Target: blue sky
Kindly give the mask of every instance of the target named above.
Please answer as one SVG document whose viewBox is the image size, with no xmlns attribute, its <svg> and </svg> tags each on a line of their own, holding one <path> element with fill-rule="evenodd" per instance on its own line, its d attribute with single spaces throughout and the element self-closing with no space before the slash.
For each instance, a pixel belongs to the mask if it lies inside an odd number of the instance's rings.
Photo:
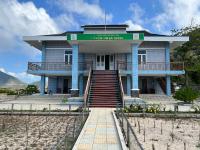
<svg viewBox="0 0 200 150">
<path fill-rule="evenodd" d="M 30 83 L 39 80 L 39 78 L 31 75 L 26 74 L 27 64 L 28 61 L 41 61 L 41 52 L 22 41 L 22 36 L 27 35 L 50 34 L 64 32 L 68 30 L 80 30 L 80 26 L 86 24 L 104 24 L 105 12 L 106 12 L 107 24 L 116 24 L 125 23 L 129 25 L 129 30 L 147 30 L 154 33 L 166 34 L 170 34 L 170 30 L 176 28 L 176 29 L 191 25 L 195 25 L 200 23 L 200 0 L 192 0 L 188 1 L 184 0 L 34 0 L 30 1 L 26 0 L 0 0 L 0 70 L 17 77 L 25 82 Z"/>
</svg>

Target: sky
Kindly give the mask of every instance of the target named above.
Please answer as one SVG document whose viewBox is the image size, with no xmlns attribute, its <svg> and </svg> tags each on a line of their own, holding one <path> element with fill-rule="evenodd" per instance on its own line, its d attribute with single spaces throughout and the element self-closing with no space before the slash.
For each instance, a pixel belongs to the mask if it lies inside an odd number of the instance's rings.
<svg viewBox="0 0 200 150">
<path fill-rule="evenodd" d="M 26 73 L 28 61 L 39 62 L 41 61 L 41 52 L 35 48 L 30 46 L 22 40 L 22 36 L 27 36 L 49 34 L 60 33 L 72 30 L 81 30 L 80 26 L 87 24 L 105 24 L 105 13 L 106 15 L 106 24 L 129 24 L 129 30 L 147 30 L 154 33 L 171 35 L 171 29 L 179 29 L 187 26 L 200 24 L 200 0 L 31 0 L 0 0 L 0 70 L 14 76 L 27 83 L 31 83 L 40 80 L 40 78 Z"/>
</svg>

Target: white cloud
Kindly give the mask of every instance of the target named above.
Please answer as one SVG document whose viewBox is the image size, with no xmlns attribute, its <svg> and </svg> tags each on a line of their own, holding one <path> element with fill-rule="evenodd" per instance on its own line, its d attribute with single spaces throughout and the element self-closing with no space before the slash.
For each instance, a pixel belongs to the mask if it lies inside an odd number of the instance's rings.
<svg viewBox="0 0 200 150">
<path fill-rule="evenodd" d="M 32 83 L 33 82 L 41 80 L 40 79 L 40 77 L 29 74 L 28 74 L 25 72 L 18 72 L 20 73 L 6 71 L 4 68 L 0 68 L 0 72 L 1 71 L 7 74 L 15 77 L 26 83 Z"/>
<path fill-rule="evenodd" d="M 154 23 L 155 28 L 158 28 L 158 30 L 163 31 L 164 31 L 171 26 L 169 25 L 174 25 L 176 29 L 177 28 L 180 28 L 191 25 L 191 20 L 193 23 L 193 25 L 198 24 L 200 24 L 200 1 L 198 0 L 192 0 L 188 1 L 184 0 L 169 0 L 167 1 L 161 1 L 162 7 L 163 5 L 163 10 L 160 14 L 153 18 L 152 22 Z"/>
<path fill-rule="evenodd" d="M 29 48 L 29 52 L 28 52 L 24 54 L 30 55 L 37 54 L 40 52 L 36 50 L 34 50 L 25 44 L 26 43 L 22 41 L 22 36 L 27 35 L 45 34 L 56 33 L 60 30 L 59 29 L 57 25 L 53 19 L 46 13 L 45 9 L 36 7 L 33 2 L 28 2 L 20 3 L 16 0 L 1 0 L 0 3 L 0 42 L 1 40 L 0 49 L 0 53 L 5 51 L 8 52 L 8 51 L 13 52 L 17 49 L 18 53 L 24 53 L 25 47 L 27 52 Z"/>
<path fill-rule="evenodd" d="M 137 22 L 137 24 L 142 24 L 144 19 L 145 18 L 142 18 L 144 14 L 144 10 L 136 3 L 131 3 L 129 7 L 129 11 L 131 11 L 132 15 L 131 13 L 131 17 L 133 21 L 133 22 Z"/>
<path fill-rule="evenodd" d="M 129 28 L 127 30 L 139 31 L 140 30 L 145 30 L 141 25 L 133 23 L 133 21 L 132 20 L 128 20 L 124 22 L 125 24 L 129 25 Z"/>
<path fill-rule="evenodd" d="M 75 19 L 72 14 L 62 14 L 57 17 L 55 19 L 56 22 L 59 22 L 59 27 L 64 30 L 69 29 L 67 30 L 71 29 L 75 30 L 76 29 L 78 30 L 80 27 L 79 23 Z"/>
<path fill-rule="evenodd" d="M 88 23 L 92 22 L 93 23 L 104 23 L 105 17 L 105 10 L 102 9 L 98 3 L 98 1 L 97 1 L 94 3 L 89 3 L 83 0 L 68 0 L 62 1 L 64 0 L 61 0 L 57 1 L 57 3 L 62 9 L 62 10 L 68 14 L 78 15 L 84 18 L 85 19 L 87 19 Z M 111 13 L 106 12 L 106 16 L 107 22 L 111 22 L 113 17 Z"/>
<path fill-rule="evenodd" d="M 129 10 L 131 14 L 130 19 L 126 20 L 124 23 L 129 25 L 129 28 L 126 30 L 132 30 L 137 31 L 142 30 L 146 30 L 143 26 L 144 21 L 142 20 L 144 20 L 143 16 L 144 14 L 144 10 L 136 3 L 131 3 L 129 6 Z"/>
</svg>

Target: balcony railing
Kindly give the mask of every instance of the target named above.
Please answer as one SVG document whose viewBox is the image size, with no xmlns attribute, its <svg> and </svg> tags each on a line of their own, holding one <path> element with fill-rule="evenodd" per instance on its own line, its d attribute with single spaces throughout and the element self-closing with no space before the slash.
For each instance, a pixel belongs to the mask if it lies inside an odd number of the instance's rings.
<svg viewBox="0 0 200 150">
<path fill-rule="evenodd" d="M 184 70 L 184 63 L 182 62 L 172 62 L 168 63 L 162 62 L 146 62 L 148 63 L 138 64 L 138 69 L 141 70 L 163 70 L 161 71 L 165 70 L 180 71 Z M 119 70 L 132 70 L 132 63 L 130 62 L 121 62 L 121 61 L 117 63 L 117 66 Z"/>
<path fill-rule="evenodd" d="M 31 71 L 42 71 L 40 70 L 45 71 L 71 71 L 72 67 L 72 65 L 71 64 L 67 64 L 64 62 L 28 62 L 28 70 Z M 90 61 L 86 62 L 79 62 L 79 70 L 81 71 L 88 70 L 93 67 L 93 63 Z"/>
</svg>

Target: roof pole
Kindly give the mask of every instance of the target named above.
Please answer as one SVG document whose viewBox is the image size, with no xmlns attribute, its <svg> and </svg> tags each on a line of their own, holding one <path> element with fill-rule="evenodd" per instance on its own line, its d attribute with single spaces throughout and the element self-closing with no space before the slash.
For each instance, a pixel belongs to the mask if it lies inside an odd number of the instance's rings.
<svg viewBox="0 0 200 150">
<path fill-rule="evenodd" d="M 105 11 L 105 32 L 106 30 L 106 9 Z"/>
</svg>

